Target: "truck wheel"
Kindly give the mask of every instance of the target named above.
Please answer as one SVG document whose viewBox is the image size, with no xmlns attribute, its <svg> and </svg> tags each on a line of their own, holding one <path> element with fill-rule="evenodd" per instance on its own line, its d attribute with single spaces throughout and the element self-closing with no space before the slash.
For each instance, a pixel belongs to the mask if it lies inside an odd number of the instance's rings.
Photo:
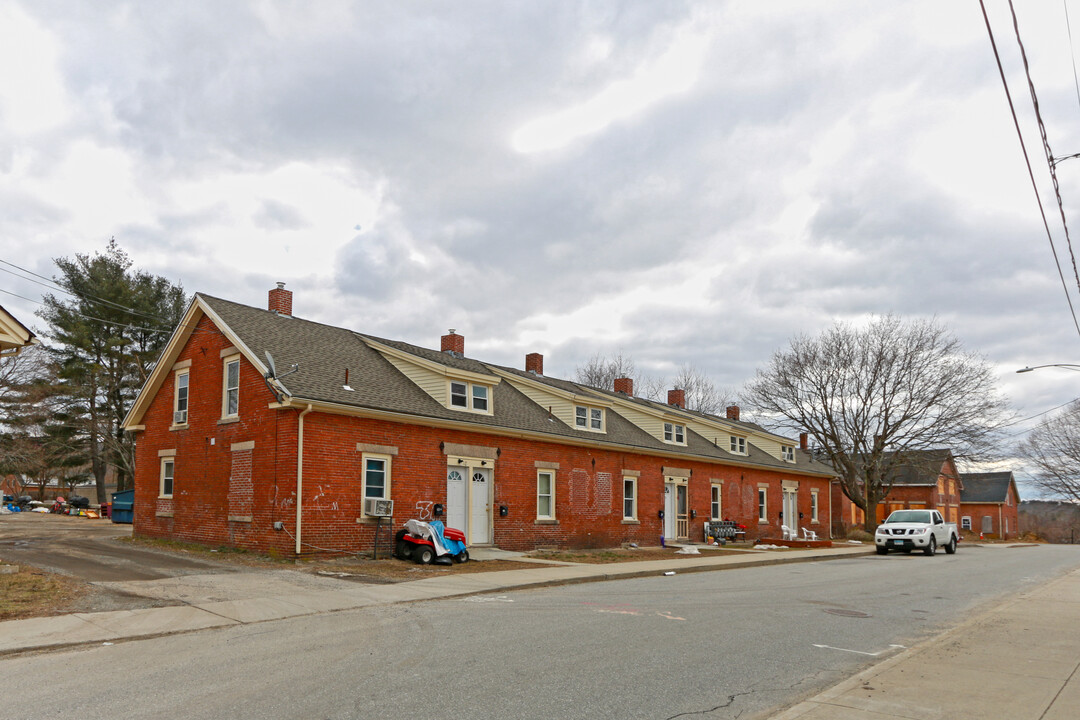
<svg viewBox="0 0 1080 720">
<path fill-rule="evenodd" d="M 876 549 L 876 553 L 879 555 L 887 555 L 888 553 L 888 548 L 884 546 L 877 546 Z"/>
<path fill-rule="evenodd" d="M 934 556 L 936 553 L 936 538 L 931 536 L 929 545 L 924 550 L 924 554 L 927 556 Z"/>
<path fill-rule="evenodd" d="M 412 555 L 414 560 L 419 564 L 426 565 L 431 563 L 435 556 L 434 549 L 429 546 L 419 546 L 414 549 Z"/>
<path fill-rule="evenodd" d="M 957 541 L 955 536 L 950 538 L 950 542 L 945 546 L 945 550 L 947 554 L 954 554 L 957 549 Z"/>
</svg>

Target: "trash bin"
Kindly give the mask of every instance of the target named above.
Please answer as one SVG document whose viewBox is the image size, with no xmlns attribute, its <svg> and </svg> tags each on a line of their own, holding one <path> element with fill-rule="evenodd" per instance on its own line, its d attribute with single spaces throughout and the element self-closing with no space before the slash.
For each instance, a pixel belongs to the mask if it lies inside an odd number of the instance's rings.
<svg viewBox="0 0 1080 720">
<path fill-rule="evenodd" d="M 112 493 L 111 514 L 112 523 L 124 523 L 129 524 L 133 522 L 134 490 Z"/>
</svg>

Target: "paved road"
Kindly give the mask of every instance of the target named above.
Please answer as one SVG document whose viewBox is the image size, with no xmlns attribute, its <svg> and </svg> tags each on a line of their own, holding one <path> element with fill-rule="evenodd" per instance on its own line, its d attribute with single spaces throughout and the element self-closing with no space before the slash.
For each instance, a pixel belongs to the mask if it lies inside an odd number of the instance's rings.
<svg viewBox="0 0 1080 720">
<path fill-rule="evenodd" d="M 963 548 L 956 556 L 889 556 L 597 583 L 350 611 L 78 650 L 0 660 L 0 675 L 14 692 L 5 696 L 5 713 L 12 717 L 76 717 L 85 719 L 126 717 L 515 718 L 756 718 L 827 687 L 873 662 L 964 619 L 975 608 L 1080 566 L 1080 547 L 1046 546 L 1005 548 Z"/>
</svg>

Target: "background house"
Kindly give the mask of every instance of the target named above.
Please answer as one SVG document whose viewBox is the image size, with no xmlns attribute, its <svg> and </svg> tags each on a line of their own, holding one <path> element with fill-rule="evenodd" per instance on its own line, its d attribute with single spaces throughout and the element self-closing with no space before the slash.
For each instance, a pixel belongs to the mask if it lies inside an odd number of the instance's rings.
<svg viewBox="0 0 1080 720">
<path fill-rule="evenodd" d="M 1020 499 L 1012 472 L 989 472 L 985 473 L 961 473 L 962 485 L 960 517 L 960 525 L 962 529 L 972 531 L 986 537 L 1008 539 L 1019 534 L 1019 509 Z"/>
<path fill-rule="evenodd" d="M 830 470 L 789 440 L 742 420 L 733 405 L 724 418 L 686 410 L 683 391 L 671 389 L 667 404 L 634 397 L 632 381 L 622 377 L 612 392 L 544 376 L 542 355 L 529 353 L 521 370 L 467 358 L 464 337 L 451 330 L 435 350 L 302 320 L 292 315 L 292 293 L 278 285 L 265 310 L 197 294 L 124 424 L 137 438 L 135 473 L 135 534 L 296 553 L 367 550 L 410 517 L 431 518 L 439 509 L 448 525 L 464 529 L 471 544 L 530 550 L 540 546 L 613 546 L 627 541 L 654 546 L 663 540 L 703 540 L 703 520 L 730 518 L 747 525 L 749 537 L 779 536 L 782 523 L 828 535 Z"/>
</svg>

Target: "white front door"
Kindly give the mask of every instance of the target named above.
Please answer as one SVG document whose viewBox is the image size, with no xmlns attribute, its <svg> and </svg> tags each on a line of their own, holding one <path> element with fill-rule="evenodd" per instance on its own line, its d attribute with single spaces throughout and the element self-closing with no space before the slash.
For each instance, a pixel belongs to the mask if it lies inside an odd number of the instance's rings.
<svg viewBox="0 0 1080 720">
<path fill-rule="evenodd" d="M 792 532 L 798 535 L 800 531 L 799 524 L 797 498 L 797 490 L 784 488 L 783 493 L 783 505 L 782 509 L 783 515 L 783 519 L 782 524 L 787 526 Z"/>
<path fill-rule="evenodd" d="M 664 490 L 664 511 L 663 534 L 664 538 L 668 540 L 675 540 L 677 531 L 677 508 L 675 483 L 665 483 Z"/>
<path fill-rule="evenodd" d="M 445 522 L 447 526 L 466 532 L 467 541 L 471 543 L 471 538 L 468 533 L 467 520 L 467 487 L 465 478 L 469 468 L 460 466 L 448 468 L 447 477 L 447 499 L 445 511 Z"/>
<path fill-rule="evenodd" d="M 491 543 L 490 516 L 490 501 L 491 471 L 487 468 L 478 468 L 474 467 L 469 485 L 470 522 L 466 535 L 469 544 L 482 545 Z"/>
</svg>

